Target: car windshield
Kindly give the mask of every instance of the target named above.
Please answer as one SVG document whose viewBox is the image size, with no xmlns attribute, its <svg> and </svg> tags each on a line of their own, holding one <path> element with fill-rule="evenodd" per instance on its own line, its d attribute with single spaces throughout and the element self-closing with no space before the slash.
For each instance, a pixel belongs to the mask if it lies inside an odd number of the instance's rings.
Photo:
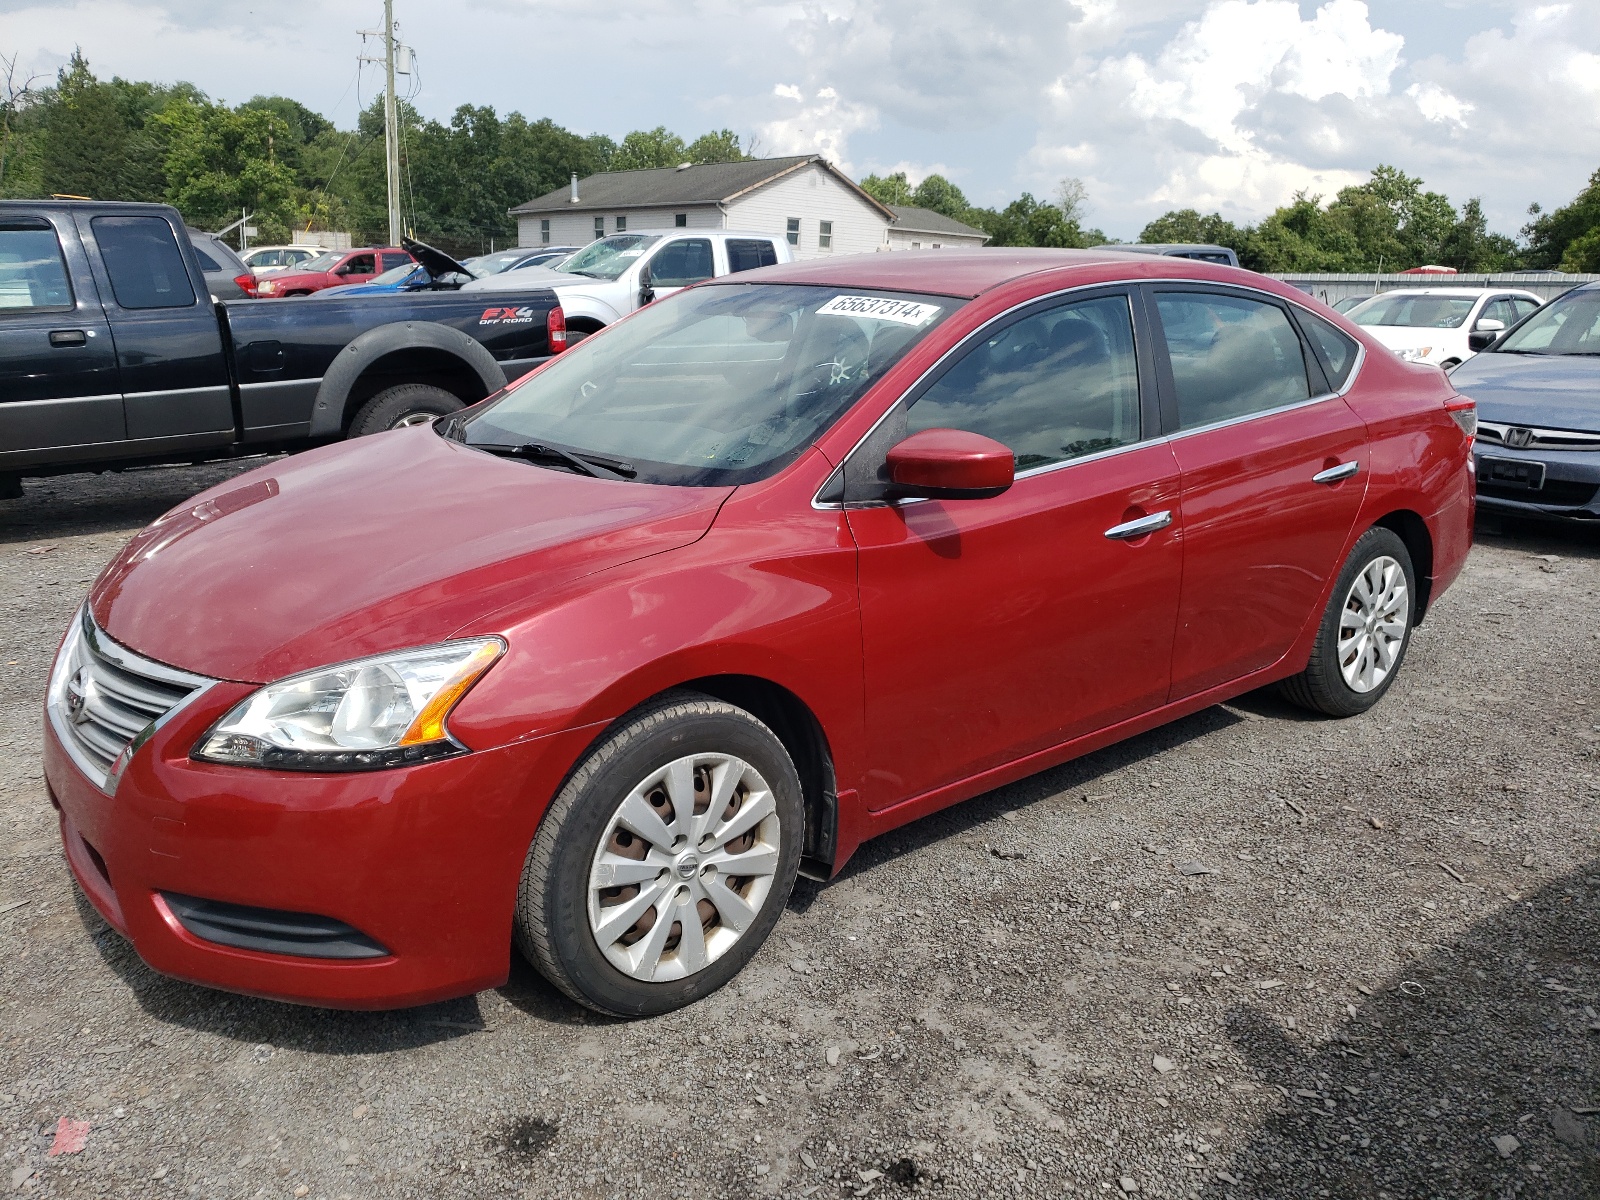
<svg viewBox="0 0 1600 1200">
<path fill-rule="evenodd" d="M 528 257 L 530 252 L 526 247 L 510 250 L 491 253 L 464 260 L 462 264 L 470 270 L 475 278 L 482 278 L 499 273 Z"/>
<path fill-rule="evenodd" d="M 396 284 L 420 269 L 416 262 L 407 262 L 373 277 L 367 285 L 373 285 Z"/>
<path fill-rule="evenodd" d="M 343 255 L 339 252 L 323 252 L 299 264 L 297 269 L 306 272 L 325 272 L 331 270 L 340 260 Z"/>
<path fill-rule="evenodd" d="M 1600 290 L 1585 290 L 1567 293 L 1534 313 L 1495 349 L 1499 352 L 1534 354 L 1575 354 L 1600 355 Z"/>
<path fill-rule="evenodd" d="M 547 264 L 553 269 L 610 281 L 619 278 L 651 245 L 660 240 L 660 235 L 623 234 L 609 236 L 590 244 L 559 265 Z"/>
<path fill-rule="evenodd" d="M 1425 328 L 1457 328 L 1464 323 L 1478 297 L 1392 293 L 1377 296 L 1349 311 L 1347 316 L 1358 325 Z"/>
<path fill-rule="evenodd" d="M 521 446 L 534 443 L 627 465 L 641 482 L 702 486 L 737 484 L 764 477 L 798 456 L 909 349 L 962 303 L 948 297 L 775 284 L 702 285 L 658 302 L 559 356 L 467 423 L 463 440 L 476 445 Z"/>
</svg>

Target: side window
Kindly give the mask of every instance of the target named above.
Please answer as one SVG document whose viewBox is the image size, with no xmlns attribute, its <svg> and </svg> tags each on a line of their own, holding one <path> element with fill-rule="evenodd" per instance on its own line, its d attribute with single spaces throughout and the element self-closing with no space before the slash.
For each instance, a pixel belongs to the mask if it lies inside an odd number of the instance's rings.
<svg viewBox="0 0 1600 1200">
<path fill-rule="evenodd" d="M 605 235 L 604 216 L 597 216 L 594 220 L 594 235 L 596 239 L 603 238 Z"/>
<path fill-rule="evenodd" d="M 1480 314 L 1479 320 L 1486 318 L 1497 320 L 1507 327 L 1514 323 L 1517 318 L 1509 296 L 1498 296 L 1491 299 Z"/>
<path fill-rule="evenodd" d="M 540 219 L 540 234 L 541 244 L 549 245 L 550 241 L 550 223 L 549 219 Z"/>
<path fill-rule="evenodd" d="M 1357 358 L 1358 344 L 1341 330 L 1321 318 L 1301 310 L 1298 314 L 1301 325 L 1323 356 L 1331 387 L 1335 390 L 1342 388 L 1348 379 Z"/>
<path fill-rule="evenodd" d="M 74 304 L 66 268 L 57 236 L 53 228 L 45 221 L 21 220 L 0 223 L 0 310 L 15 312 L 27 310 L 68 309 Z"/>
<path fill-rule="evenodd" d="M 199 244 L 195 244 L 194 249 L 203 271 L 219 272 L 223 269 L 212 256 L 207 253 Z"/>
<path fill-rule="evenodd" d="M 340 269 L 338 273 L 348 275 L 371 275 L 376 273 L 376 256 L 372 254 L 362 254 L 353 256 L 347 260 Z"/>
<path fill-rule="evenodd" d="M 654 286 L 686 286 L 712 277 L 714 273 L 711 243 L 709 239 L 696 238 L 671 242 L 660 250 L 650 262 L 651 281 Z"/>
<path fill-rule="evenodd" d="M 687 227 L 687 213 L 676 213 L 674 219 L 674 226 L 680 228 Z"/>
<path fill-rule="evenodd" d="M 615 216 L 615 231 L 618 233 L 626 232 L 628 216 L 624 215 Z"/>
<path fill-rule="evenodd" d="M 1306 400 L 1312 395 L 1302 345 L 1286 313 L 1274 304 L 1232 295 L 1208 293 L 1159 292 L 1156 301 L 1170 359 L 1181 429 L 1189 429 Z"/>
<path fill-rule="evenodd" d="M 730 273 L 734 273 L 776 264 L 777 256 L 775 248 L 770 241 L 754 239 L 729 239 L 726 244 Z"/>
<path fill-rule="evenodd" d="M 1541 306 L 1535 301 L 1527 297 L 1513 297 L 1510 302 L 1513 307 L 1514 315 L 1514 320 L 1520 320 Z"/>
<path fill-rule="evenodd" d="M 1120 294 L 1053 308 L 1014 322 L 970 350 L 908 409 L 908 434 L 932 428 L 954 428 L 989 436 L 1014 450 L 1018 471 L 1067 460 L 1140 440 L 1139 393 L 1129 298 Z"/>
<path fill-rule="evenodd" d="M 381 254 L 382 270 L 387 271 L 409 264 L 413 261 L 408 255 L 392 253 Z"/>
<path fill-rule="evenodd" d="M 818 249 L 831 249 L 833 240 L 833 221 L 820 221 L 819 226 Z"/>
<path fill-rule="evenodd" d="M 786 239 L 791 246 L 798 246 L 800 238 L 800 219 L 791 217 L 786 219 Z"/>
<path fill-rule="evenodd" d="M 163 218 L 150 216 L 101 216 L 93 218 L 91 224 L 118 306 L 133 310 L 189 307 L 197 301 L 171 225 Z"/>
</svg>

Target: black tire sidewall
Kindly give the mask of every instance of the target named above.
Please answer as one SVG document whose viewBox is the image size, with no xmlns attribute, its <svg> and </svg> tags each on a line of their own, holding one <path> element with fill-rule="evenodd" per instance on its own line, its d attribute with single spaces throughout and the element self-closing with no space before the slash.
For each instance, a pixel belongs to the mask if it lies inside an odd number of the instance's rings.
<svg viewBox="0 0 1600 1200">
<path fill-rule="evenodd" d="M 727 713 L 683 715 L 661 728 L 645 733 L 588 778 L 557 830 L 540 830 L 555 835 L 554 867 L 542 886 L 547 941 L 563 972 L 588 1004 L 617 1016 L 647 1016 L 674 1010 L 720 988 L 735 976 L 757 952 L 781 916 L 797 874 L 805 818 L 799 781 L 790 757 L 774 734 L 739 709 Z M 605 958 L 590 929 L 587 910 L 589 869 L 601 836 L 622 798 L 653 770 L 679 757 L 711 752 L 735 755 L 754 766 L 764 776 L 776 801 L 781 840 L 778 869 L 762 911 L 737 943 L 712 964 L 683 980 L 647 984 L 624 975 Z"/>
<path fill-rule="evenodd" d="M 408 415 L 426 413 L 435 416 L 447 415 L 465 407 L 460 399 L 444 389 L 425 384 L 402 384 L 378 392 L 361 406 L 350 426 L 350 437 L 360 437 L 391 430 L 397 421 Z"/>
<path fill-rule="evenodd" d="M 1406 658 L 1415 624 L 1418 595 L 1414 564 L 1403 540 L 1390 529 L 1379 527 L 1369 530 L 1358 540 L 1337 579 L 1328 603 L 1313 652 L 1317 659 L 1321 707 L 1332 715 L 1355 715 L 1370 709 L 1384 696 L 1399 674 Z M 1395 559 L 1401 566 L 1406 578 L 1408 611 L 1405 632 L 1393 667 L 1383 681 L 1370 692 L 1357 692 L 1345 681 L 1338 657 L 1339 621 L 1350 589 L 1358 575 L 1376 559 L 1385 556 Z"/>
</svg>

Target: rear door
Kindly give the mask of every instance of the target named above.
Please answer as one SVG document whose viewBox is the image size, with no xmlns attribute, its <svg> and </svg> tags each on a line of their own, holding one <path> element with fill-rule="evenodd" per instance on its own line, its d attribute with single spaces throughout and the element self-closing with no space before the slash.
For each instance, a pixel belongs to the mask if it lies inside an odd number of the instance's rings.
<svg viewBox="0 0 1600 1200">
<path fill-rule="evenodd" d="M 1130 291 L 1116 289 L 1045 302 L 1000 319 L 975 335 L 886 418 L 845 467 L 847 520 L 858 547 L 868 735 L 873 757 L 864 787 L 869 808 L 883 808 L 1158 707 L 1166 700 L 1181 567 L 1177 465 L 1159 431 L 1149 357 L 1135 337 Z M 867 491 L 891 444 L 927 428 L 958 428 L 1000 440 L 1016 453 L 1017 481 L 999 497 L 972 501 L 872 502 Z"/>
<path fill-rule="evenodd" d="M 77 215 L 77 228 L 88 246 L 115 345 L 129 439 L 148 443 L 142 448 L 151 452 L 228 443 L 234 435 L 234 413 L 218 318 L 199 270 L 192 270 L 172 221 L 158 214 Z"/>
<path fill-rule="evenodd" d="M 1336 571 L 1365 490 L 1368 460 L 1366 426 L 1330 387 L 1318 358 L 1304 341 L 1287 304 L 1262 292 L 1183 284 L 1149 289 L 1150 307 L 1163 336 L 1157 339 L 1157 367 L 1161 377 L 1163 419 L 1182 478 L 1184 567 L 1174 651 L 1171 699 L 1178 700 L 1269 666 L 1283 657 L 1315 611 L 1329 579 Z"/>
<path fill-rule="evenodd" d="M 122 398 L 110 329 L 69 215 L 57 210 L 33 215 L 11 214 L 0 220 L 0 469 L 40 459 L 62 460 L 65 447 L 85 447 L 84 457 L 94 456 L 94 449 L 125 438 Z"/>
</svg>

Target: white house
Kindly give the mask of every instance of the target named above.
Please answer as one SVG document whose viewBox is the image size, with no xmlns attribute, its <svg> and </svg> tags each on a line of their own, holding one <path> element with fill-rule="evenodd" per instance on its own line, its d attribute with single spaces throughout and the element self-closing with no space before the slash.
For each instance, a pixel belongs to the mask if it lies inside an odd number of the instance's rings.
<svg viewBox="0 0 1600 1200">
<path fill-rule="evenodd" d="M 690 228 L 728 228 L 786 235 L 797 259 L 885 249 L 895 214 L 818 155 L 603 173 L 593 175 L 508 210 L 517 219 L 519 246 L 586 244 L 595 238 L 633 229 Z"/>
<path fill-rule="evenodd" d="M 933 248 L 979 247 L 985 244 L 989 235 L 980 230 L 932 210 L 916 207 L 890 206 L 895 219 L 887 231 L 887 243 L 890 250 Z"/>
</svg>

